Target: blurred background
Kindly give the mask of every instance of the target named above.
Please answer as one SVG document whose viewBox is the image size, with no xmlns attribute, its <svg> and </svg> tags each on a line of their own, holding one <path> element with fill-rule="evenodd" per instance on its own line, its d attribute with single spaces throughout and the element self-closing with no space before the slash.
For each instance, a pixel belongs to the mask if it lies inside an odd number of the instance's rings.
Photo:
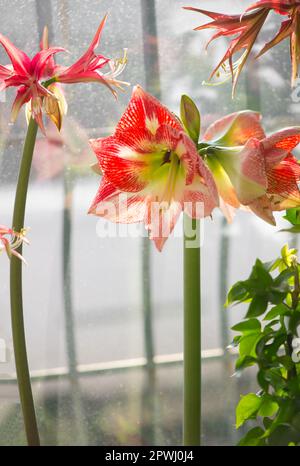
<svg viewBox="0 0 300 466">
<path fill-rule="evenodd" d="M 86 213 L 99 186 L 99 176 L 88 168 L 95 161 L 87 146 L 88 138 L 109 135 L 130 100 L 131 88 L 120 94 L 117 103 L 106 88 L 96 84 L 82 84 L 65 87 L 69 109 L 61 136 L 48 126 L 48 141 L 39 133 L 33 167 L 26 219 L 31 245 L 23 251 L 29 265 L 24 270 L 24 302 L 29 361 L 32 372 L 34 394 L 42 442 L 46 445 L 180 445 L 182 433 L 182 240 L 177 237 L 169 239 L 162 253 L 158 253 L 146 238 L 138 237 L 98 237 L 108 225 Z M 222 39 L 206 53 L 204 49 L 209 33 L 192 31 L 195 27 L 206 22 L 206 18 L 198 13 L 183 10 L 181 6 L 192 6 L 230 13 L 240 12 L 252 2 L 244 0 L 0 0 L 0 31 L 29 55 L 36 54 L 44 25 L 48 25 L 51 44 L 66 47 L 71 53 L 57 58 L 60 63 L 70 64 L 86 50 L 104 14 L 108 11 L 109 16 L 98 51 L 106 56 L 120 57 L 124 47 L 128 48 L 128 65 L 121 78 L 133 84 L 139 83 L 162 100 L 172 111 L 178 112 L 181 93 L 191 95 L 201 110 L 203 128 L 216 119 L 230 112 L 247 108 L 262 111 L 265 129 L 269 131 L 299 123 L 300 104 L 294 102 L 290 85 L 289 43 L 285 41 L 252 65 L 248 64 L 240 80 L 235 100 L 231 99 L 230 81 L 218 88 L 202 84 L 225 51 L 226 39 Z M 230 327 L 244 314 L 240 308 L 225 310 L 223 306 L 228 288 L 236 281 L 247 277 L 255 259 L 270 260 L 277 256 L 282 245 L 292 239 L 278 231 L 285 223 L 278 214 L 278 229 L 273 228 L 249 213 L 239 211 L 232 225 L 227 225 L 220 212 L 216 211 L 212 219 L 205 220 L 202 253 L 203 445 L 234 445 L 243 433 L 234 428 L 234 409 L 240 395 L 257 386 L 250 372 L 238 377 L 234 375 L 234 359 L 226 349 L 232 338 Z M 3 256 L 0 263 L 0 445 L 21 445 L 25 443 L 13 358 L 9 305 L 8 261 Z M 0 98 L 0 223 L 10 225 L 19 163 L 26 127 L 23 110 L 14 126 L 8 122 L 15 91 L 10 89 Z M 280 17 L 272 14 L 258 42 L 264 43 L 272 38 Z M 0 64 L 9 63 L 5 51 L 0 49 Z"/>
</svg>

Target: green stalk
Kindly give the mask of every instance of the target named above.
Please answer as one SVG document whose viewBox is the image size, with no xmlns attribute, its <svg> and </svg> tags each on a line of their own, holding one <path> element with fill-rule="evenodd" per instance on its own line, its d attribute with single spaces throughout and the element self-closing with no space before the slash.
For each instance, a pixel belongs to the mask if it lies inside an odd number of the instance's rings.
<svg viewBox="0 0 300 466">
<path fill-rule="evenodd" d="M 28 445 L 31 446 L 40 446 L 39 436 L 32 393 L 30 377 L 27 356 L 24 322 L 23 311 L 22 284 L 22 264 L 20 260 L 13 255 L 11 259 L 10 278 L 11 308 L 11 316 L 13 341 L 17 376 L 20 398 Z M 12 226 L 18 233 L 24 226 L 24 222 L 27 194 L 33 154 L 36 138 L 38 128 L 36 122 L 31 118 L 28 128 L 24 146 L 16 192 Z M 22 254 L 22 244 L 17 251 Z"/>
<path fill-rule="evenodd" d="M 200 276 L 200 220 L 192 220 L 184 213 L 184 410 L 183 433 L 183 442 L 185 446 L 194 446 L 200 444 L 201 432 L 201 299 Z M 188 233 L 191 229 L 191 224 L 197 240 L 197 244 L 193 244 L 193 247 L 188 247 L 192 239 Z"/>
</svg>

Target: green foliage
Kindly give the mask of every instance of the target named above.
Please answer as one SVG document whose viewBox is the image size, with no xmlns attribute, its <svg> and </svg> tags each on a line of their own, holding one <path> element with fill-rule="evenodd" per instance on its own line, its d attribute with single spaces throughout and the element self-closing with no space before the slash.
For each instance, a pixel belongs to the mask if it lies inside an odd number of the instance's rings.
<svg viewBox="0 0 300 466">
<path fill-rule="evenodd" d="M 300 208 L 293 208 L 286 211 L 286 215 L 284 217 L 287 221 L 291 223 L 292 227 L 282 230 L 283 231 L 287 231 L 293 233 L 300 233 Z"/>
<path fill-rule="evenodd" d="M 281 251 L 281 256 L 272 262 L 264 263 L 257 259 L 247 280 L 237 282 L 231 289 L 228 294 L 226 305 L 248 303 L 245 318 L 231 329 L 238 333 L 234 338 L 232 345 L 238 347 L 239 356 L 236 362 L 236 372 L 240 371 L 250 366 L 257 366 L 257 382 L 259 386 L 259 393 L 249 393 L 241 397 L 236 410 L 236 429 L 251 421 L 252 427 L 240 441 L 239 446 L 300 445 L 300 362 L 294 362 L 292 358 L 293 349 L 292 342 L 294 337 L 298 337 L 298 328 L 300 324 L 300 266 L 297 260 L 297 251 L 285 245 Z M 287 215 L 300 225 L 300 215 L 296 212 L 289 211 Z M 253 428 L 253 422 L 258 423 Z"/>
</svg>

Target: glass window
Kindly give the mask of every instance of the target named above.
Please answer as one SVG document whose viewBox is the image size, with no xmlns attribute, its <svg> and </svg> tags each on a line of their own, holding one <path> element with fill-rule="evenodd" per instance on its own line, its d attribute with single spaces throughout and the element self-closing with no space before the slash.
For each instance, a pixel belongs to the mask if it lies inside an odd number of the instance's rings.
<svg viewBox="0 0 300 466">
<path fill-rule="evenodd" d="M 26 224 L 30 229 L 30 247 L 26 247 L 27 266 L 24 270 L 25 319 L 30 367 L 32 371 L 34 394 L 43 444 L 56 445 L 82 444 L 95 445 L 181 445 L 182 392 L 182 238 L 169 238 L 163 253 L 158 253 L 146 239 L 131 237 L 103 238 L 107 223 L 86 214 L 99 184 L 99 176 L 87 168 L 94 158 L 88 147 L 87 139 L 110 134 L 128 102 L 132 90 L 128 89 L 115 101 L 107 89 L 96 84 L 78 84 L 65 89 L 69 106 L 60 145 L 51 144 L 39 133 L 28 200 Z M 280 45 L 253 66 L 248 66 L 240 81 L 236 99 L 232 101 L 230 82 L 220 87 L 202 85 L 225 49 L 225 40 L 205 54 L 204 47 L 209 35 L 192 30 L 206 20 L 200 14 L 184 11 L 181 7 L 195 2 L 188 1 L 90 0 L 0 0 L 0 31 L 30 55 L 36 52 L 44 25 L 48 25 L 51 44 L 64 46 L 71 54 L 56 58 L 61 63 L 69 63 L 86 49 L 102 17 L 109 10 L 109 17 L 99 49 L 106 56 L 122 56 L 123 47 L 128 48 L 128 64 L 122 78 L 133 85 L 138 83 L 160 96 L 162 101 L 177 113 L 181 94 L 189 94 L 201 108 L 203 126 L 232 111 L 248 108 L 261 111 L 268 131 L 297 123 L 299 107 L 291 98 L 288 53 L 281 53 L 286 43 Z M 215 212 L 213 219 L 205 219 L 202 255 L 203 411 L 204 445 L 233 445 L 242 433 L 234 431 L 234 408 L 242 392 L 255 382 L 249 374 L 240 378 L 232 377 L 235 359 L 225 351 L 232 337 L 229 329 L 242 314 L 239 309 L 224 310 L 223 303 L 229 286 L 240 278 L 246 277 L 256 257 L 266 261 L 276 256 L 281 245 L 290 238 L 285 233 L 273 234 L 272 227 L 246 212 L 238 212 L 233 225 L 227 225 L 220 212 Z M 0 339 L 5 342 L 5 360 L 0 362 L 0 444 L 25 444 L 19 398 L 15 379 L 9 309 L 8 261 L 0 260 Z M 27 127 L 23 111 L 14 125 L 8 123 L 14 91 L 8 89 L 0 103 L 0 201 L 1 223 L 10 224 L 21 149 Z M 248 1 L 218 0 L 218 11 L 238 12 Z M 8 63 L 4 50 L 0 48 L 0 63 Z M 203 0 L 200 7 L 210 9 L 212 2 Z M 269 24 L 279 19 L 273 14 Z"/>
</svg>

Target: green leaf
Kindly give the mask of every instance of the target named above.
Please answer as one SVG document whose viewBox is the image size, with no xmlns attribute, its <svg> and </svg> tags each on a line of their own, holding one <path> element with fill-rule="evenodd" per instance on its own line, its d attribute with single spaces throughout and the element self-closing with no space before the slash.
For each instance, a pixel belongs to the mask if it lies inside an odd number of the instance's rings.
<svg viewBox="0 0 300 466">
<path fill-rule="evenodd" d="M 294 364 L 290 356 L 284 355 L 278 357 L 278 362 L 284 366 L 286 370 L 292 370 L 294 368 Z"/>
<path fill-rule="evenodd" d="M 259 295 L 256 295 L 252 300 L 248 309 L 246 316 L 248 318 L 256 317 L 261 315 L 266 311 L 268 304 L 268 297 L 264 295 L 263 296 Z"/>
<path fill-rule="evenodd" d="M 276 391 L 285 388 L 286 382 L 282 376 L 280 368 L 271 368 L 267 370 L 265 370 L 265 380 L 270 383 L 275 390 Z"/>
<path fill-rule="evenodd" d="M 273 422 L 273 420 L 268 418 L 269 417 L 265 417 L 263 420 L 263 424 L 265 428 L 266 429 L 270 429 Z"/>
<path fill-rule="evenodd" d="M 248 334 L 243 336 L 240 341 L 239 348 L 239 353 L 241 357 L 244 356 L 256 357 L 256 346 L 260 339 L 262 335 L 261 333 L 256 333 L 254 334 Z"/>
<path fill-rule="evenodd" d="M 238 442 L 238 446 L 258 446 L 262 444 L 264 444 L 264 442 L 262 438 L 265 432 L 264 431 L 261 427 L 256 427 L 250 430 L 249 430 L 247 434 Z"/>
<path fill-rule="evenodd" d="M 232 330 L 245 334 L 260 333 L 261 331 L 261 324 L 259 320 L 255 318 L 244 321 L 243 321 L 237 324 L 232 327 Z"/>
<path fill-rule="evenodd" d="M 256 358 L 249 356 L 240 356 L 236 361 L 235 368 L 237 372 L 241 371 L 244 369 L 253 365 L 257 362 Z"/>
<path fill-rule="evenodd" d="M 193 141 L 197 144 L 199 139 L 201 122 L 201 119 L 199 111 L 197 107 L 191 98 L 185 95 L 181 96 L 180 113 L 180 117 L 186 131 Z"/>
<path fill-rule="evenodd" d="M 258 411 L 263 400 L 254 393 L 250 393 L 242 397 L 237 406 L 236 411 L 236 427 L 237 429 L 243 425 L 246 421 L 254 416 Z"/>
<path fill-rule="evenodd" d="M 266 344 L 263 349 L 261 356 L 271 364 L 275 365 L 274 364 L 276 360 L 276 358 L 279 363 L 279 358 L 277 354 L 279 350 L 286 341 L 286 333 L 282 333 L 276 332 L 275 335 L 273 342 L 270 344 Z M 256 352 L 257 350 L 257 354 L 259 354 L 259 345 L 257 345 Z M 273 333 L 268 336 L 271 338 L 273 338 L 274 333 Z"/>
<path fill-rule="evenodd" d="M 258 415 L 264 417 L 270 417 L 274 416 L 277 412 L 279 408 L 278 402 L 274 401 L 271 397 L 265 395 L 262 400 L 262 402 L 258 412 Z"/>
<path fill-rule="evenodd" d="M 290 313 L 290 310 L 284 304 L 280 304 L 275 306 L 265 315 L 264 320 L 271 320 L 278 316 L 286 315 Z"/>
<path fill-rule="evenodd" d="M 240 281 L 233 285 L 228 294 L 227 299 L 225 306 L 227 307 L 235 302 L 241 302 L 248 298 L 248 292 L 246 287 L 245 286 L 245 282 L 241 281 Z"/>
<path fill-rule="evenodd" d="M 288 221 L 293 225 L 300 225 L 300 209 L 298 208 L 291 208 L 293 209 L 289 209 L 286 211 L 286 215 L 282 218 L 284 218 Z"/>
<path fill-rule="evenodd" d="M 250 276 L 251 279 L 257 280 L 257 285 L 264 290 L 264 288 L 267 288 L 272 285 L 273 281 L 273 279 L 271 275 L 268 270 L 269 263 L 265 264 L 264 264 L 258 259 L 257 259 Z"/>
</svg>

